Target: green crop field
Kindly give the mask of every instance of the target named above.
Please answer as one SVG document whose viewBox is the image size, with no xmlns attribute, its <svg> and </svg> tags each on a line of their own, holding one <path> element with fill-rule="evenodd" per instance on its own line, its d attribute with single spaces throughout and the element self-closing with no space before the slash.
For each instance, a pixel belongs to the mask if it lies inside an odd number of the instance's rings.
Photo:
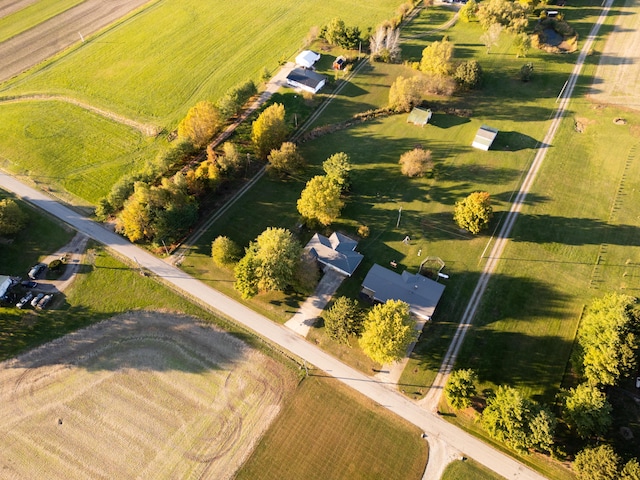
<svg viewBox="0 0 640 480">
<path fill-rule="evenodd" d="M 83 2 L 85 0 L 38 0 L 19 10 L 13 13 L 0 18 L 0 42 L 4 42 L 10 38 L 23 32 L 75 6 Z"/>
<path fill-rule="evenodd" d="M 14 173 L 28 176 L 31 181 L 56 189 L 61 189 L 87 202 L 96 203 L 122 175 L 138 168 L 147 156 L 158 150 L 158 144 L 145 138 L 141 133 L 131 128 L 109 120 L 71 104 L 55 101 L 26 101 L 18 103 L 0 103 L 0 114 L 2 118 L 0 125 L 0 157 L 3 161 L 3 166 Z"/>
<path fill-rule="evenodd" d="M 324 480 L 335 479 L 414 479 L 421 478 L 427 459 L 427 443 L 420 436 L 419 430 L 402 422 L 379 406 L 350 391 L 335 380 L 312 376 L 301 383 L 297 393 L 259 444 L 236 478 L 241 479 L 268 479 L 299 478 Z"/>
<path fill-rule="evenodd" d="M 392 16 L 399 4 L 398 0 L 356 1 L 345 4 L 336 0 L 320 3 L 311 8 L 306 4 L 286 0 L 266 3 L 254 0 L 239 4 L 226 2 L 220 3 L 201 2 L 196 0 L 178 1 L 165 0 L 157 3 L 112 29 L 83 44 L 73 51 L 0 88 L 5 94 L 26 93 L 53 93 L 71 96 L 137 119 L 156 122 L 164 126 L 173 125 L 184 115 L 190 106 L 203 99 L 215 100 L 230 87 L 249 78 L 257 80 L 261 69 L 277 70 L 279 60 L 292 58 L 300 49 L 312 26 L 322 26 L 338 15 L 349 25 L 358 24 L 362 30 Z"/>
</svg>

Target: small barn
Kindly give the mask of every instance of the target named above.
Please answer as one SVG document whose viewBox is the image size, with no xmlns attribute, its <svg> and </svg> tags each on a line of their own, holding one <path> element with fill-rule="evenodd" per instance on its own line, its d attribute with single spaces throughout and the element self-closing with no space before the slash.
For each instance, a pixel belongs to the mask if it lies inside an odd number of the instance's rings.
<svg viewBox="0 0 640 480">
<path fill-rule="evenodd" d="M 363 255 L 355 251 L 359 242 L 337 232 L 335 232 L 329 237 L 316 233 L 304 248 L 309 251 L 324 268 L 332 269 L 342 274 L 350 277 L 356 269 L 363 259 Z"/>
<path fill-rule="evenodd" d="M 299 88 L 314 94 L 318 92 L 326 83 L 326 77 L 313 71 L 300 68 L 297 68 L 292 70 L 286 78 L 287 84 L 295 88 Z"/>
<path fill-rule="evenodd" d="M 332 65 L 333 70 L 342 70 L 346 65 L 346 59 L 344 56 L 340 56 L 335 59 L 335 60 Z"/>
<path fill-rule="evenodd" d="M 300 53 L 295 59 L 295 63 L 299 66 L 305 68 L 312 68 L 315 63 L 320 59 L 321 55 L 317 53 L 310 50 L 305 50 Z"/>
<path fill-rule="evenodd" d="M 472 144 L 473 147 L 481 150 L 488 151 L 490 148 L 498 133 L 497 129 L 484 125 L 482 125 L 476 134 Z"/>
<path fill-rule="evenodd" d="M 407 122 L 424 127 L 424 125 L 428 123 L 432 116 L 432 112 L 430 109 L 426 109 L 419 107 L 414 107 L 407 118 Z"/>
</svg>

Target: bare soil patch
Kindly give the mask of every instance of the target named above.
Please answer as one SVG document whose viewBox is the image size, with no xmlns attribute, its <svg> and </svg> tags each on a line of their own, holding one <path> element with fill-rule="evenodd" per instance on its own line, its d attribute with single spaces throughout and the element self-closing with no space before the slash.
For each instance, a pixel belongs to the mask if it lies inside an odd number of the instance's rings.
<svg viewBox="0 0 640 480">
<path fill-rule="evenodd" d="M 80 41 L 80 34 L 87 36 L 112 23 L 137 8 L 151 1 L 149 0 L 87 0 L 81 4 L 35 27 L 0 44 L 0 56 L 3 60 L 0 64 L 0 82 L 8 79 L 43 61 L 64 49 Z"/>
<path fill-rule="evenodd" d="M 14 1 L 9 0 L 0 4 L 0 18 L 7 16 L 24 8 L 34 3 L 37 0 L 12 0 Z"/>
<path fill-rule="evenodd" d="M 295 388 L 296 376 L 280 364 L 213 326 L 201 323 L 197 319 L 174 313 L 140 311 L 124 314 L 61 338 L 0 365 L 0 477 L 70 479 L 77 478 L 231 478 L 279 411 L 284 396 Z"/>
<path fill-rule="evenodd" d="M 640 16 L 637 12 L 640 5 L 639 0 L 627 0 L 623 6 L 617 7 L 620 11 L 615 27 L 609 36 L 601 55 L 601 59 L 597 70 L 589 97 L 595 101 L 606 104 L 619 105 L 634 109 L 640 109 L 640 46 Z"/>
</svg>

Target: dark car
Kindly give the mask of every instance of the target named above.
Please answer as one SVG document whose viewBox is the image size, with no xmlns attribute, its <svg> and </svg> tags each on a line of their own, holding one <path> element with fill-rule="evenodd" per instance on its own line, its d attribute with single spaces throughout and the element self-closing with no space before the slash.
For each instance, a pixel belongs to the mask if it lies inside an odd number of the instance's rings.
<svg viewBox="0 0 640 480">
<path fill-rule="evenodd" d="M 36 279 L 46 268 L 46 265 L 43 263 L 39 263 L 32 267 L 28 273 L 28 277 L 32 280 Z"/>
<path fill-rule="evenodd" d="M 37 282 L 31 281 L 22 281 L 20 285 L 24 287 L 30 289 L 37 287 Z"/>
</svg>

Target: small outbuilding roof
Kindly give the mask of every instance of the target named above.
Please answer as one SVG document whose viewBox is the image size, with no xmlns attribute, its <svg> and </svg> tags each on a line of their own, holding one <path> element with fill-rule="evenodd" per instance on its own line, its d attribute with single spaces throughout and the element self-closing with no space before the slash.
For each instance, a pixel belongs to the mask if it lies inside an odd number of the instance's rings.
<svg viewBox="0 0 640 480">
<path fill-rule="evenodd" d="M 430 109 L 426 109 L 419 107 L 414 107 L 410 113 L 407 119 L 407 123 L 413 123 L 414 125 L 418 125 L 423 126 L 428 123 L 432 116 L 432 112 Z"/>
<path fill-rule="evenodd" d="M 13 284 L 11 277 L 2 275 L 0 275 L 0 298 L 5 296 Z"/>
<path fill-rule="evenodd" d="M 294 87 L 303 89 L 312 93 L 316 93 L 326 84 L 326 77 L 313 71 L 299 68 L 296 68 L 291 71 L 286 78 L 288 84 Z"/>
<path fill-rule="evenodd" d="M 329 237 L 316 233 L 308 243 L 305 248 L 309 250 L 317 259 L 320 263 L 350 277 L 363 259 L 363 255 L 355 251 L 358 242 L 338 232 L 335 232 Z"/>
<path fill-rule="evenodd" d="M 418 274 L 411 274 L 405 271 L 400 274 L 385 268 L 375 263 L 367 274 L 362 284 L 363 292 L 376 301 L 385 302 L 390 299 L 403 301 L 409 304 L 411 313 L 425 319 L 431 318 L 446 286 Z"/>
<path fill-rule="evenodd" d="M 305 50 L 300 53 L 295 59 L 295 63 L 300 66 L 306 68 L 311 68 L 314 64 L 314 63 L 320 59 L 321 55 L 317 53 L 310 50 Z"/>
<path fill-rule="evenodd" d="M 488 151 L 498 133 L 497 129 L 484 125 L 482 125 L 478 131 L 476 135 L 472 144 L 473 147 L 486 151 Z"/>
</svg>

